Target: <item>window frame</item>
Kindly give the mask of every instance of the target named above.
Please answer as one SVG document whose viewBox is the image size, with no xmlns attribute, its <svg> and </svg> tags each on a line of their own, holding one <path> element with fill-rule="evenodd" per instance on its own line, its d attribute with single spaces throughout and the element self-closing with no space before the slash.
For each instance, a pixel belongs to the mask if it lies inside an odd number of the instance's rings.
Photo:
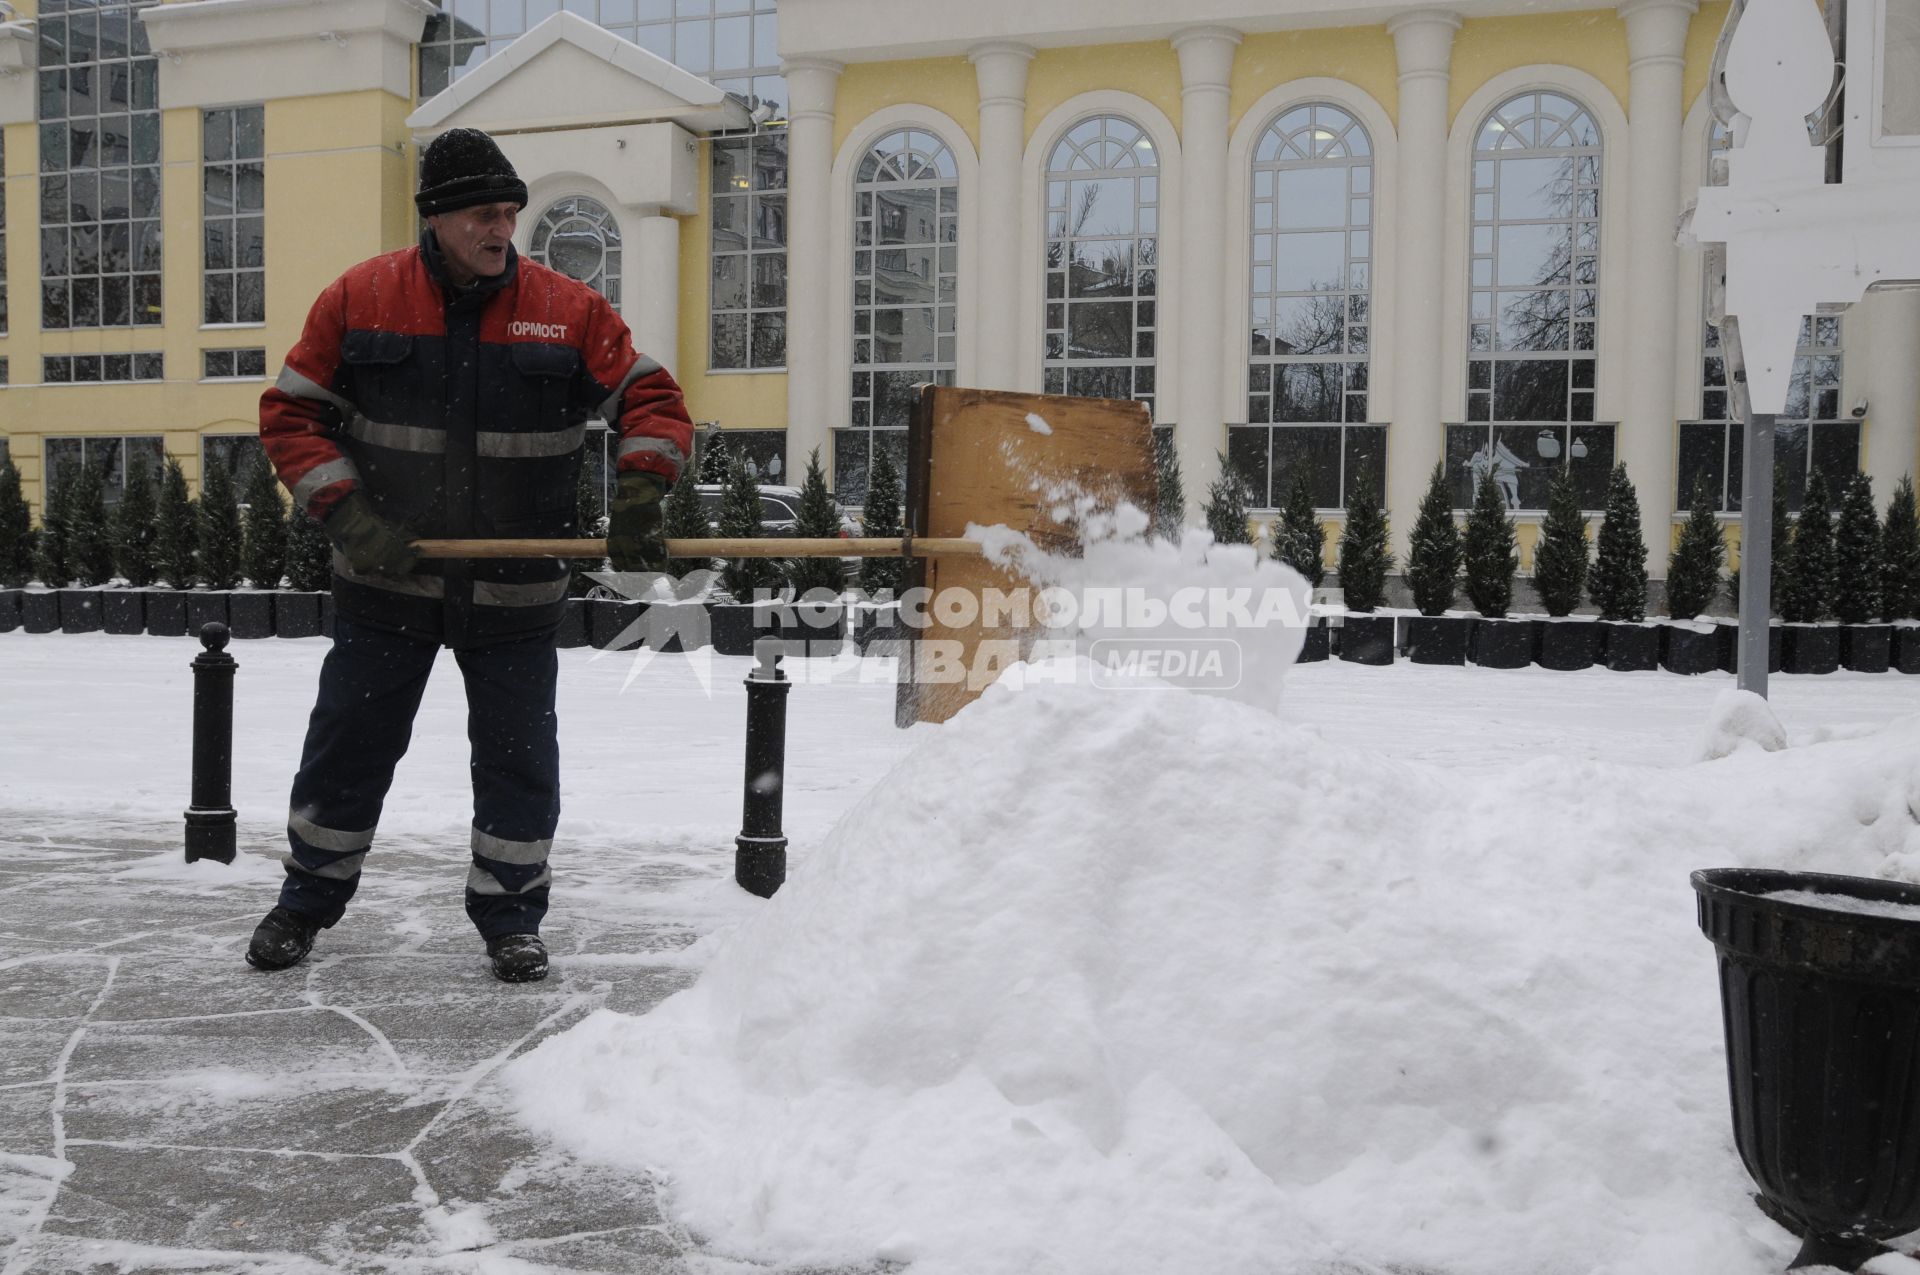
<svg viewBox="0 0 1920 1275">
<path fill-rule="evenodd" d="M 102 467 L 104 503 L 108 508 L 117 505 L 124 495 L 130 459 L 126 445 L 133 442 L 150 442 L 157 461 L 149 471 L 150 479 L 157 485 L 163 476 L 166 456 L 164 435 L 158 434 L 90 435 L 50 434 L 42 437 L 41 467 L 43 486 L 50 486 L 58 477 L 56 466 L 61 463 L 48 453 L 50 447 L 77 444 L 81 447 L 80 465 L 84 469 L 91 461 L 90 453 L 100 444 L 113 443 L 117 456 L 113 463 Z"/>
<path fill-rule="evenodd" d="M 266 289 L 264 104 L 254 103 L 202 109 L 201 116 L 201 291 L 200 324 L 201 328 L 240 328 L 265 326 Z M 259 265 L 243 264 L 242 238 L 250 225 L 258 243 Z M 224 237 L 227 266 L 212 265 L 216 234 Z M 216 292 L 224 287 L 229 317 L 216 318 L 213 312 Z M 221 212 L 217 184 L 223 177 L 228 197 Z M 257 314 L 241 302 L 247 292 L 247 300 L 258 304 Z M 257 193 L 257 200 L 242 197 Z"/>
<path fill-rule="evenodd" d="M 620 309 L 625 258 L 623 241 L 617 215 L 611 208 L 592 195 L 576 193 L 553 198 L 535 221 L 529 236 L 528 256 L 540 264 L 585 284 L 601 294 L 616 310 Z M 593 279 L 580 279 L 552 262 L 551 248 L 553 235 L 573 220 L 584 220 L 598 235 L 601 258 L 598 271 Z"/>
<path fill-rule="evenodd" d="M 784 372 L 787 366 L 788 264 L 788 140 L 785 128 L 764 128 L 750 134 L 719 135 L 710 140 L 708 196 L 709 221 L 708 370 L 713 374 Z M 719 362 L 722 323 L 738 319 L 741 329 L 742 363 Z M 723 262 L 741 262 L 740 304 L 722 304 L 719 298 Z M 723 246 L 720 230 L 726 205 L 740 204 L 742 232 L 739 244 Z M 745 170 L 732 172 L 729 187 L 721 189 L 723 148 L 744 150 Z M 771 289 L 772 281 L 760 278 L 773 273 L 777 261 L 778 302 L 763 298 L 762 288 Z M 778 138 L 778 167 L 759 163 L 763 148 L 770 148 Z M 777 172 L 780 180 L 763 185 L 760 177 Z M 777 361 L 773 356 L 773 334 L 778 330 Z"/>
<path fill-rule="evenodd" d="M 1097 395 L 1145 402 L 1157 418 L 1158 317 L 1163 299 L 1159 291 L 1162 194 L 1164 188 L 1158 149 L 1148 128 L 1118 110 L 1087 113 L 1059 131 L 1048 151 L 1040 178 L 1043 195 L 1041 368 L 1043 392 L 1078 396 L 1073 373 L 1085 369 L 1127 369 L 1127 393 Z M 1131 182 L 1130 234 L 1080 234 L 1073 223 L 1076 182 L 1115 183 Z M 1128 293 L 1074 296 L 1075 245 L 1127 243 L 1131 275 Z M 1074 310 L 1082 305 L 1128 306 L 1127 355 L 1074 356 L 1072 342 Z M 1089 151 L 1115 146 L 1136 162 L 1116 164 L 1100 163 Z M 1144 145 L 1147 158 L 1141 161 L 1137 153 Z M 1083 222 L 1092 207 L 1078 214 Z"/>
<path fill-rule="evenodd" d="M 860 151 L 852 167 L 849 277 L 852 344 L 849 423 L 833 430 L 832 484 L 834 491 L 861 494 L 845 503 L 864 506 L 866 471 L 875 446 L 883 445 L 879 435 L 889 435 L 884 444 L 903 458 L 908 419 L 883 424 L 877 378 L 922 375 L 903 384 L 955 384 L 959 334 L 960 253 L 964 238 L 960 217 L 960 155 L 935 128 L 911 121 L 885 129 Z M 932 239 L 894 244 L 881 243 L 880 193 L 927 190 L 934 191 Z M 908 310 L 931 309 L 934 359 L 884 362 L 874 360 L 883 314 L 899 312 L 902 338 Z M 925 303 L 879 304 L 875 287 L 884 251 L 889 258 L 897 251 L 905 267 L 912 252 L 931 252 L 928 270 L 900 270 L 931 285 Z M 865 439 L 866 459 L 860 462 L 857 480 L 844 444 L 857 434 Z M 907 212 L 902 206 L 899 219 L 904 234 Z M 899 179 L 882 179 L 890 169 Z M 917 138 L 932 146 L 917 146 Z"/>
<path fill-rule="evenodd" d="M 158 92 L 158 64 L 138 14 L 159 0 L 105 0 L 91 7 L 44 4 L 35 25 L 39 45 L 36 114 L 39 139 L 40 325 L 45 332 L 157 327 L 164 321 L 164 254 L 162 240 L 164 172 Z M 92 150 L 88 163 L 74 164 L 73 140 L 78 133 Z M 108 269 L 109 254 L 124 253 L 124 265 Z M 117 150 L 112 163 L 103 162 L 108 137 Z M 91 199 L 91 215 L 75 220 L 75 207 L 85 210 Z M 125 198 L 125 208 L 105 202 L 116 194 Z M 116 35 L 120 41 L 111 51 L 103 46 Z"/>
<path fill-rule="evenodd" d="M 1606 133 L 1599 113 L 1569 86 L 1535 87 L 1505 93 L 1483 114 L 1467 143 L 1464 397 L 1467 423 L 1499 425 L 1597 424 L 1602 298 L 1606 287 L 1608 171 Z M 1502 211 L 1503 171 L 1508 162 L 1568 159 L 1573 179 L 1567 212 L 1545 217 L 1509 215 Z M 1566 280 L 1541 280 L 1528 284 L 1503 284 L 1500 270 L 1503 229 L 1566 226 Z M 1529 363 L 1565 363 L 1566 377 L 1559 414 L 1536 419 L 1500 415 L 1502 367 L 1513 368 Z M 1564 345 L 1553 350 L 1504 349 L 1501 329 L 1509 298 L 1556 294 L 1565 295 Z M 1543 127 L 1552 129 L 1545 144 L 1536 131 L 1530 144 L 1507 146 L 1505 138 L 1519 139 L 1521 126 Z M 1549 104 L 1567 109 L 1550 115 Z"/>
</svg>

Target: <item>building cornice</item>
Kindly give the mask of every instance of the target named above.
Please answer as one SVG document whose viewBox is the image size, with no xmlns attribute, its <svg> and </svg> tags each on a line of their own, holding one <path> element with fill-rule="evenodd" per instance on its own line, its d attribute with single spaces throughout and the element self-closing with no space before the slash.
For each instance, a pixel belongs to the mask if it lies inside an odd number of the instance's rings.
<svg viewBox="0 0 1920 1275">
<path fill-rule="evenodd" d="M 404 99 L 412 96 L 413 50 L 436 7 L 430 0 L 191 0 L 185 3 L 156 5 L 140 11 L 153 50 L 164 58 L 160 80 L 160 106 L 170 108 L 380 89 Z"/>
<path fill-rule="evenodd" d="M 1405 12 L 1431 8 L 1433 0 L 1188 0 L 1174 7 L 1160 0 L 974 0 L 961 7 L 939 0 L 783 0 L 779 41 L 785 58 L 820 56 L 852 63 L 967 55 L 989 31 L 993 38 L 1042 49 L 1169 40 L 1186 28 L 1217 25 L 1251 35 L 1316 28 L 1381 26 Z M 1610 7 L 1605 0 L 1459 0 L 1446 6 L 1466 19 L 1588 11 Z"/>
</svg>

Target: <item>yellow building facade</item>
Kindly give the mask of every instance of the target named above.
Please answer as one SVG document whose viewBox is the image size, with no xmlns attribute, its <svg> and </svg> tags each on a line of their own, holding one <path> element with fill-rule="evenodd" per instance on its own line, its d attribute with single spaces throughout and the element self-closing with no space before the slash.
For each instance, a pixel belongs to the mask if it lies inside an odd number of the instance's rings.
<svg viewBox="0 0 1920 1275">
<path fill-rule="evenodd" d="M 765 478 L 788 482 L 817 447 L 843 495 L 857 499 L 872 449 L 900 445 L 900 388 L 917 380 L 1146 398 L 1196 502 L 1230 456 L 1267 510 L 1304 474 L 1330 529 L 1362 477 L 1376 484 L 1401 546 L 1435 464 L 1464 492 L 1481 476 L 1501 483 L 1529 554 L 1547 476 L 1573 464 L 1590 488 L 1617 461 L 1636 479 L 1648 528 L 1677 525 L 1696 477 L 1738 527 L 1736 430 L 1706 324 L 1701 259 L 1672 242 L 1679 205 L 1708 179 L 1715 136 L 1705 90 L 1726 0 L 1633 0 L 1605 7 L 1499 0 L 1444 6 L 1298 0 L 1202 0 L 1175 22 L 1145 0 L 945 6 L 926 0 L 620 0 L 309 0 L 208 0 L 142 5 L 29 0 L 0 31 L 7 299 L 0 437 L 37 507 L 53 462 L 165 454 L 195 482 L 208 455 L 238 456 L 257 405 L 318 291 L 354 261 L 411 243 L 417 149 L 445 128 L 470 124 L 494 132 L 532 189 L 518 245 L 609 290 L 645 348 L 676 372 L 696 420 L 738 432 Z M 1917 303 L 1895 293 L 1807 326 L 1801 414 L 1788 425 L 1788 463 L 1870 473 L 1882 493 L 1913 467 L 1920 428 Z"/>
</svg>

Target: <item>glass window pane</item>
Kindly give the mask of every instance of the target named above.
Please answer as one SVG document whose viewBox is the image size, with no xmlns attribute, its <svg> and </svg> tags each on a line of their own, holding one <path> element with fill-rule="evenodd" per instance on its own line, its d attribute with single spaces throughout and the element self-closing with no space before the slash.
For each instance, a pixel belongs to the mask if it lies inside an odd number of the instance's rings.
<svg viewBox="0 0 1920 1275">
<path fill-rule="evenodd" d="M 1277 502 L 1270 492 L 1269 441 L 1272 431 L 1264 426 L 1230 426 L 1228 430 L 1228 460 L 1248 485 L 1250 504 L 1255 508 L 1273 508 Z"/>
<path fill-rule="evenodd" d="M 1675 498 L 1677 510 L 1690 508 L 1694 486 L 1699 481 L 1706 485 L 1716 508 L 1721 507 L 1725 486 L 1725 446 L 1727 427 L 1723 424 L 1684 422 L 1679 427 L 1677 477 Z"/>
<path fill-rule="evenodd" d="M 1346 457 L 1345 462 L 1345 490 L 1341 507 L 1349 506 L 1362 478 L 1369 480 L 1372 491 L 1378 496 L 1386 491 L 1386 459 L 1387 432 L 1384 426 L 1352 426 L 1345 430 Z"/>
<path fill-rule="evenodd" d="M 1322 427 L 1276 427 L 1272 432 L 1272 469 L 1275 500 L 1283 502 L 1297 475 L 1306 474 L 1316 508 L 1335 508 L 1341 505 L 1340 486 L 1341 430 L 1336 426 Z"/>
<path fill-rule="evenodd" d="M 1344 384 L 1342 365 L 1338 363 L 1312 363 L 1308 364 L 1282 364 L 1275 367 L 1276 381 L 1273 419 L 1284 422 L 1336 422 L 1342 419 L 1341 400 Z"/>
<path fill-rule="evenodd" d="M 1331 227 L 1343 227 L 1348 223 L 1347 170 L 1345 166 L 1281 170 L 1277 175 L 1278 186 L 1277 225 L 1282 230 L 1317 229 Z"/>
<path fill-rule="evenodd" d="M 1497 360 L 1494 377 L 1494 419 L 1505 421 L 1562 421 L 1566 419 L 1568 367 L 1567 361 L 1555 359 Z"/>
<path fill-rule="evenodd" d="M 1346 275 L 1347 235 L 1336 233 L 1294 233 L 1279 236 L 1275 269 L 1275 290 L 1285 292 L 1306 292 L 1338 289 Z"/>
</svg>

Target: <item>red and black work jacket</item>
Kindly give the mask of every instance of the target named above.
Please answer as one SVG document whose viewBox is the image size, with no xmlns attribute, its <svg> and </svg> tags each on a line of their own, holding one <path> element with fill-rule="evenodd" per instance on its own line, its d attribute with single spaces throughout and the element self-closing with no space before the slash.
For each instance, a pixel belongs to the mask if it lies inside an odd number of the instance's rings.
<svg viewBox="0 0 1920 1275">
<path fill-rule="evenodd" d="M 661 364 L 634 351 L 626 324 L 596 290 L 511 252 L 504 274 L 462 289 L 448 283 L 430 230 L 419 245 L 356 265 L 321 294 L 275 385 L 261 399 L 261 437 L 267 453 L 296 504 L 320 521 L 353 489 L 364 491 L 379 514 L 418 538 L 578 536 L 576 491 L 590 416 L 605 418 L 617 436 L 618 467 L 675 481 L 691 445 L 691 425 L 680 388 Z M 561 560 L 428 560 L 404 578 L 362 574 L 334 554 L 335 613 L 354 622 L 465 648 L 553 635 L 568 591 L 569 567 Z"/>
</svg>

